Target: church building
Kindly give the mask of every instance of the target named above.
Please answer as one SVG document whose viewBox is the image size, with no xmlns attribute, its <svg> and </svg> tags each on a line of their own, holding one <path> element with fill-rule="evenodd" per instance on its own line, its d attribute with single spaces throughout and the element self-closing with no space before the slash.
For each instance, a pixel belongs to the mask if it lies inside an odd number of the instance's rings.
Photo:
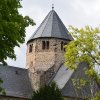
<svg viewBox="0 0 100 100">
<path fill-rule="evenodd" d="M 73 38 L 69 33 L 65 26 L 61 20 L 58 15 L 52 7 L 52 9 L 48 14 L 40 25 L 34 33 L 27 42 L 26 62 L 26 68 L 19 68 L 11 66 L 6 66 L 0 65 L 0 78 L 2 78 L 3 82 L 2 86 L 5 90 L 6 92 L 6 96 L 4 95 L 0 95 L 0 100 L 30 100 L 32 95 L 33 91 L 38 89 L 39 87 L 44 85 L 45 84 L 49 85 L 52 81 L 55 81 L 58 86 L 61 90 L 62 96 L 64 99 L 65 100 L 83 100 L 87 97 L 91 97 L 91 88 L 89 85 L 89 84 L 83 87 L 78 91 L 75 87 L 72 80 L 74 79 L 83 78 L 87 78 L 84 72 L 84 68 L 88 67 L 87 63 L 82 62 L 82 63 L 79 64 L 77 70 L 75 71 L 73 71 L 64 66 L 64 56 L 65 50 L 63 47 L 73 40 Z M 93 94 L 98 90 L 98 87 L 95 83 L 94 85 Z"/>
</svg>

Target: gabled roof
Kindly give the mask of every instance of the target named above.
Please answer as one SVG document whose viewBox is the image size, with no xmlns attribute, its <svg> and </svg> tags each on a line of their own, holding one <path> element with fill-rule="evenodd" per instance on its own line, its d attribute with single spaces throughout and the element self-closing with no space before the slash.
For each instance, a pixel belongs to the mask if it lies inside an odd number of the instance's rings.
<svg viewBox="0 0 100 100">
<path fill-rule="evenodd" d="M 24 98 L 28 98 L 30 99 L 32 95 L 32 88 L 29 76 L 28 75 L 28 70 L 26 69 L 18 68 L 10 66 L 4 66 L 0 65 L 0 77 L 3 81 L 2 87 L 6 90 L 6 96 L 19 97 Z M 53 77 L 51 81 L 55 81 L 60 89 L 61 89 L 62 95 L 64 97 L 70 97 L 81 98 L 85 98 L 87 96 L 91 96 L 90 87 L 91 86 L 87 85 L 86 86 L 82 88 L 80 92 L 75 89 L 75 85 L 74 87 L 73 84 L 72 79 L 84 78 L 88 79 L 84 72 L 84 68 L 87 68 L 87 63 L 80 63 L 78 69 L 75 71 L 70 70 L 63 65 L 61 66 L 57 72 Z M 99 89 L 96 83 L 95 83 L 93 87 L 94 89 L 94 93 Z M 77 94 L 80 93 L 79 95 Z"/>
<path fill-rule="evenodd" d="M 63 65 L 59 68 L 59 69 L 55 76 L 53 80 L 55 81 L 60 89 L 62 89 L 70 78 L 73 73 L 73 71 L 67 68 Z"/>
<path fill-rule="evenodd" d="M 32 89 L 30 81 L 28 75 L 28 70 L 26 69 L 19 68 L 15 67 L 7 66 L 0 65 L 0 77 L 3 81 L 2 88 L 4 88 L 6 92 L 6 96 L 18 97 L 23 98 L 31 98 L 32 93 Z"/>
<path fill-rule="evenodd" d="M 30 41 L 37 38 L 44 37 L 50 37 L 64 39 L 69 40 L 73 40 L 72 36 L 68 33 L 68 31 L 63 23 L 57 14 L 54 10 L 51 10 L 44 20 L 43 21 L 35 32 L 31 37 L 29 40 Z"/>
<path fill-rule="evenodd" d="M 77 87 L 75 87 L 72 80 L 75 79 L 75 80 L 77 79 L 81 79 L 83 78 L 87 80 L 91 80 L 86 76 L 84 69 L 85 67 L 87 70 L 88 66 L 87 63 L 83 62 L 79 64 L 78 68 L 74 71 L 73 71 L 69 69 L 63 65 L 60 67 L 53 80 L 54 81 L 56 82 L 58 86 L 61 90 L 63 98 L 64 97 L 70 97 L 74 98 L 72 97 L 78 98 L 82 98 L 91 97 L 92 94 L 91 93 L 90 85 L 88 84 L 83 87 L 79 90 L 77 90 Z M 96 93 L 97 90 L 99 90 L 99 88 L 96 83 L 94 83 L 93 88 L 93 93 Z"/>
</svg>

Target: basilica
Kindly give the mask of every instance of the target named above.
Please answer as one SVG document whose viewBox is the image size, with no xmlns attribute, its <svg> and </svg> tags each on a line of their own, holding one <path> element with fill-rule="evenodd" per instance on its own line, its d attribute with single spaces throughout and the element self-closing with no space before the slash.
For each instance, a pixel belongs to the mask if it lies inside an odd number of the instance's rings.
<svg viewBox="0 0 100 100">
<path fill-rule="evenodd" d="M 68 67 L 64 65 L 64 56 L 65 50 L 63 47 L 69 43 L 71 41 L 73 41 L 73 38 L 69 33 L 67 29 L 63 23 L 54 9 L 52 9 L 48 14 L 40 25 L 34 33 L 27 42 L 26 59 L 26 67 L 25 69 L 12 66 L 6 66 L 0 65 L 0 78 L 2 78 L 3 82 L 2 86 L 5 90 L 6 91 L 6 95 L 0 95 L 0 100 L 30 100 L 32 95 L 33 91 L 37 90 L 39 87 L 44 85 L 44 84 L 48 85 L 53 81 L 55 81 L 61 91 L 62 96 L 64 99 L 65 100 L 83 100 L 88 97 L 92 97 L 90 96 L 96 93 L 94 92 L 98 90 L 98 86 L 94 83 L 92 94 L 91 93 L 91 88 L 89 84 L 83 87 L 79 90 L 77 90 L 73 83 L 72 79 L 79 79 L 84 78 L 88 80 L 88 79 L 84 72 L 84 68 L 86 68 L 88 67 L 87 63 L 83 62 L 79 63 L 78 68 L 74 71 L 67 68 Z"/>
</svg>

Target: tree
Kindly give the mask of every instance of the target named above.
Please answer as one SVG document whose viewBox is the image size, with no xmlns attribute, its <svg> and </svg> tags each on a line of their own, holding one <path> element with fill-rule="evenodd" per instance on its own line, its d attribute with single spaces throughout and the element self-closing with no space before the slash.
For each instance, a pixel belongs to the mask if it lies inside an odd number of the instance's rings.
<svg viewBox="0 0 100 100">
<path fill-rule="evenodd" d="M 72 26 L 70 26 L 69 29 L 70 32 L 74 38 L 73 42 L 72 40 L 68 45 L 65 45 L 66 52 L 65 55 L 65 65 L 66 65 L 71 69 L 76 69 L 80 61 L 81 62 L 87 62 L 87 63 L 89 67 L 89 68 L 90 69 L 86 70 L 86 74 L 90 77 L 91 80 L 96 80 L 97 83 L 100 87 L 100 77 L 94 69 L 96 68 L 94 67 L 100 66 L 100 30 L 97 26 L 97 28 L 93 28 L 89 26 L 87 26 L 83 28 L 81 28 L 79 29 Z"/>
<path fill-rule="evenodd" d="M 61 93 L 59 89 L 55 83 L 54 82 L 50 84 L 52 85 L 46 85 L 39 88 L 40 89 L 34 92 L 33 93 L 32 100 L 63 100 L 62 95 L 61 97 Z"/>
<path fill-rule="evenodd" d="M 100 100 L 100 91 L 96 93 L 96 96 L 91 100 Z"/>
<path fill-rule="evenodd" d="M 5 90 L 1 87 L 1 85 L 3 82 L 2 78 L 1 80 L 0 78 L 0 95 L 6 95 L 6 94 Z"/>
<path fill-rule="evenodd" d="M 14 47 L 17 46 L 19 47 L 20 45 L 20 43 L 24 43 L 25 39 L 25 28 L 29 26 L 30 25 L 35 25 L 35 24 L 32 19 L 31 19 L 27 16 L 23 17 L 20 13 L 19 15 L 18 9 L 22 7 L 20 1 L 22 0 L 0 0 L 0 63 L 6 64 L 5 59 L 6 61 L 7 57 L 11 58 L 12 59 L 16 59 L 16 56 L 14 52 Z M 3 90 L 0 86 L 0 94 L 4 94 L 5 93 L 4 88 Z M 0 85 L 1 85 L 3 81 L 0 78 Z"/>
<path fill-rule="evenodd" d="M 65 57 L 66 62 L 65 63 L 68 67 L 72 69 L 76 69 L 78 64 L 80 63 L 78 62 L 87 62 L 89 66 L 90 70 L 89 69 L 89 74 L 94 75 L 95 75 L 94 68 L 96 66 L 100 66 L 100 34 L 99 36 L 100 31 L 99 28 L 92 29 L 94 28 L 87 26 L 84 28 L 79 29 L 71 26 L 69 27 L 70 31 L 70 32 L 74 38 L 74 41 L 72 41 L 67 45 L 65 45 L 66 50 Z"/>
<path fill-rule="evenodd" d="M 20 1 L 22 0 L 0 0 L 0 62 L 4 64 L 6 64 L 5 59 L 6 61 L 7 57 L 11 58 L 12 59 L 16 59 L 16 56 L 14 52 L 14 47 L 17 46 L 19 47 L 20 45 L 20 43 L 24 43 L 25 39 L 25 28 L 29 26 L 30 25 L 35 25 L 35 24 L 32 19 L 31 19 L 27 16 L 23 17 L 20 13 L 19 15 L 18 9 L 21 8 L 22 8 Z"/>
</svg>

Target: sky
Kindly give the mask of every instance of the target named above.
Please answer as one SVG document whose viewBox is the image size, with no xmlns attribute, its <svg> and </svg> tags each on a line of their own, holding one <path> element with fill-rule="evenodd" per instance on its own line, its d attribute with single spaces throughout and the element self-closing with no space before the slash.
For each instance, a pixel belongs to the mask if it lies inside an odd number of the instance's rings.
<svg viewBox="0 0 100 100">
<path fill-rule="evenodd" d="M 19 13 L 23 15 L 24 16 L 28 15 L 29 17 L 33 19 L 36 24 L 35 26 L 30 26 L 27 28 L 26 29 L 26 34 L 25 43 L 20 45 L 20 48 L 16 47 L 15 48 L 15 53 L 17 57 L 16 61 L 13 60 L 8 58 L 7 61 L 8 65 L 18 67 L 25 68 L 26 62 L 26 51 L 27 47 L 26 44 L 28 40 L 37 28 L 41 23 L 46 16 L 50 11 L 52 8 L 52 4 L 54 4 L 54 9 L 57 13 L 66 27 L 68 28 L 69 25 L 71 25 L 79 28 L 84 26 L 89 25 L 93 27 L 100 27 L 100 0 L 22 0 L 21 3 L 23 8 L 19 9 Z"/>
</svg>

